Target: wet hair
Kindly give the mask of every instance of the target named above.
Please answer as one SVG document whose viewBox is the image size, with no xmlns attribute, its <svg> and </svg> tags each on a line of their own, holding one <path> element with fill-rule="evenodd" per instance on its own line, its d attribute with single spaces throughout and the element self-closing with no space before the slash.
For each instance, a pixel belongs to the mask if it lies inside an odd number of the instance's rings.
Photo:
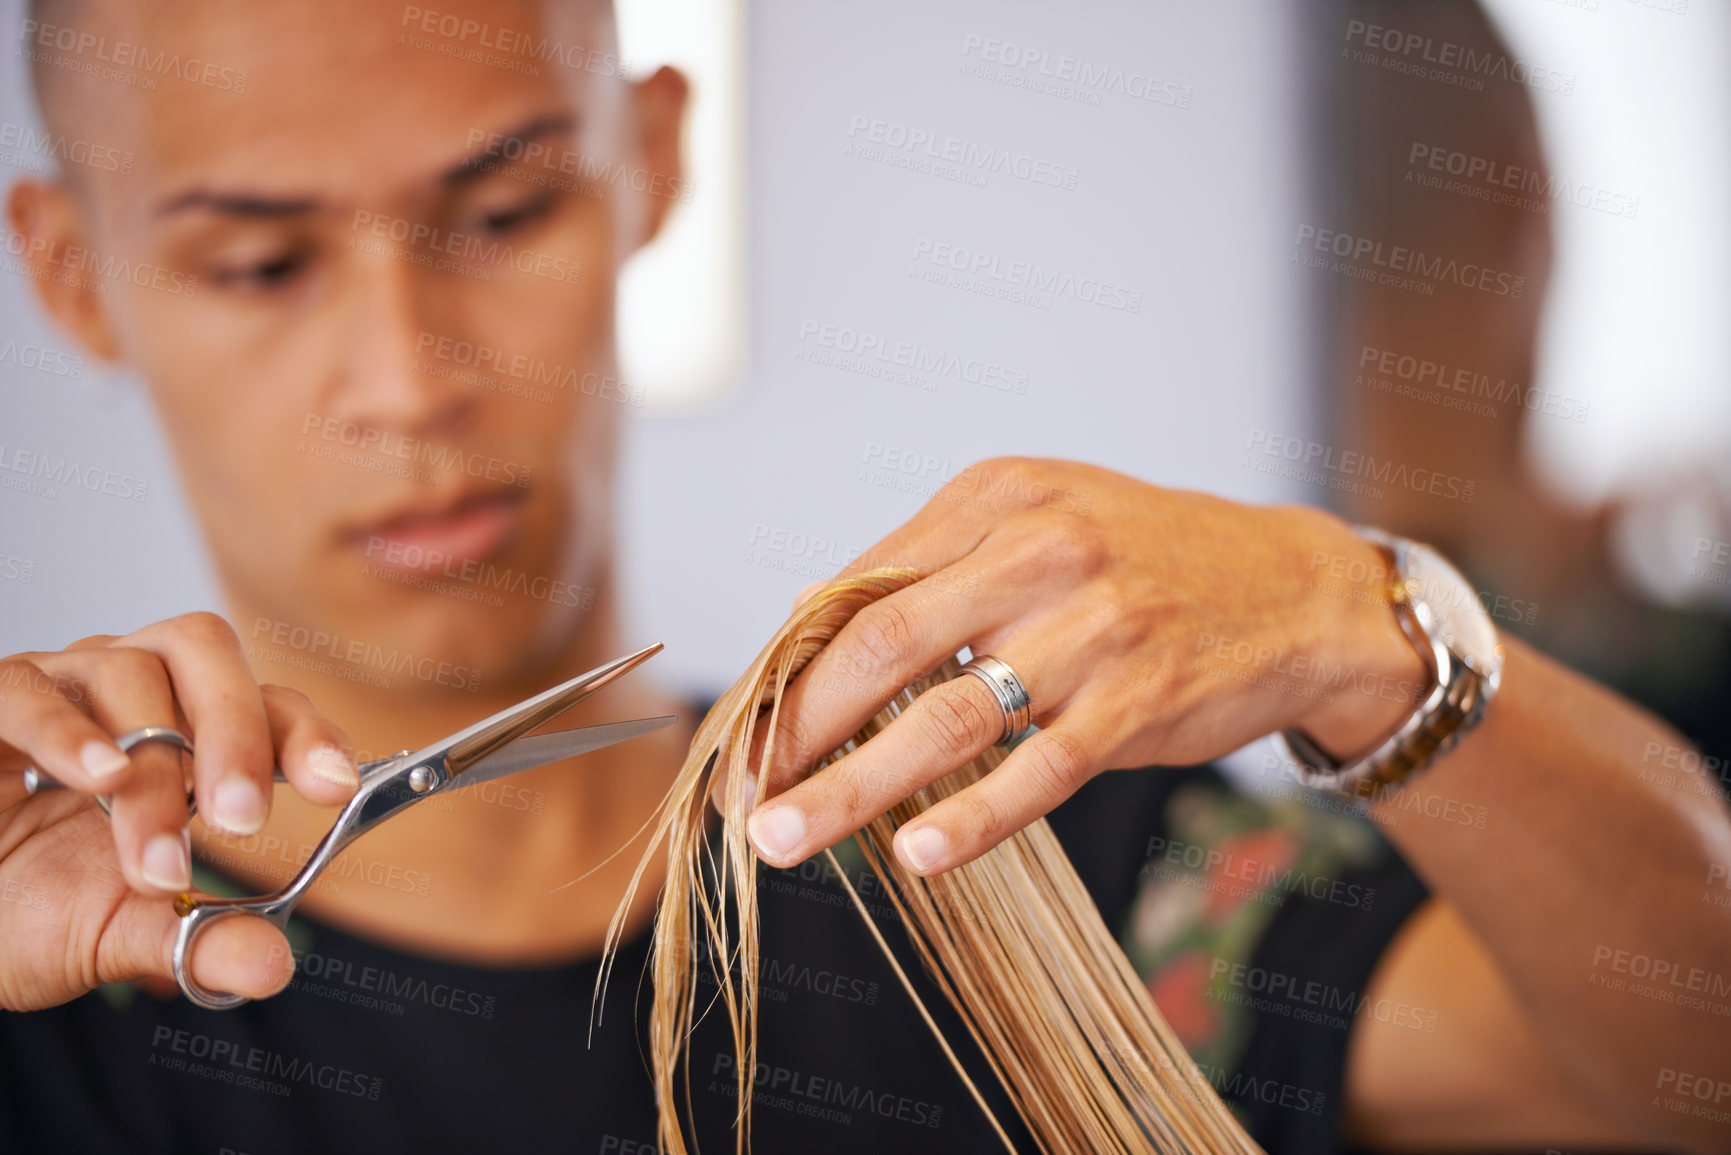
<svg viewBox="0 0 1731 1155">
<path fill-rule="evenodd" d="M 1047 822 L 1040 818 L 973 862 L 929 878 L 908 873 L 891 850 L 896 827 L 990 773 L 1006 755 L 995 746 L 871 822 L 855 839 L 895 914 L 874 917 L 830 851 L 823 853 L 918 1013 L 1006 1149 L 1015 1146 L 893 953 L 886 936 L 904 933 L 1041 1150 L 1052 1155 L 1127 1155 L 1144 1152 L 1256 1155 L 1258 1150 L 1171 1030 L 1115 940 Z M 747 773 L 756 733 L 769 736 L 755 772 L 761 797 L 784 692 L 802 669 L 861 609 L 918 581 L 914 569 L 884 567 L 837 579 L 802 603 L 701 724 L 679 775 L 651 822 L 650 841 L 609 929 L 597 994 L 606 981 L 639 886 L 658 855 L 668 870 L 655 922 L 650 1046 L 661 1146 L 671 1155 L 689 1152 L 680 1122 L 682 1101 L 689 1108 L 688 1052 L 693 1024 L 706 1013 L 723 1015 L 734 1037 L 737 1153 L 750 1150 L 752 1073 L 756 1071 L 760 949 L 757 862 L 745 838 L 745 792 L 726 788 L 721 834 L 710 835 L 708 809 L 720 772 Z M 954 658 L 911 684 L 816 770 L 880 732 L 919 694 L 958 675 Z"/>
</svg>

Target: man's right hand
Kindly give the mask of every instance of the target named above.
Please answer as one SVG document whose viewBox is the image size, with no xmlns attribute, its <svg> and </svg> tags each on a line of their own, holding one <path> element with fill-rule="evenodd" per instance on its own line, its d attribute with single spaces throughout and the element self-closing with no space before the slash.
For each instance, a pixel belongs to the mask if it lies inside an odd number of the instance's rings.
<svg viewBox="0 0 1731 1155">
<path fill-rule="evenodd" d="M 35 1010 L 68 1001 L 103 983 L 169 975 L 177 925 L 171 899 L 191 887 L 187 804 L 182 752 L 164 743 L 144 743 L 123 754 L 113 737 L 146 726 L 173 726 L 195 743 L 192 778 L 200 816 L 216 829 L 244 835 L 260 830 L 269 814 L 274 768 L 280 765 L 296 792 L 318 805 L 338 805 L 350 797 L 359 783 L 352 744 L 296 690 L 256 682 L 234 630 L 217 614 L 195 613 L 153 624 L 124 637 L 93 636 L 54 653 L 22 653 L 0 660 L 0 1008 Z M 292 959 L 281 933 L 259 918 L 223 918 L 200 935 L 191 962 L 193 975 L 204 988 L 263 998 L 280 990 L 292 975 Z M 71 788 L 28 796 L 21 772 L 32 763 Z M 94 802 L 97 794 L 112 795 L 111 819 Z"/>
</svg>

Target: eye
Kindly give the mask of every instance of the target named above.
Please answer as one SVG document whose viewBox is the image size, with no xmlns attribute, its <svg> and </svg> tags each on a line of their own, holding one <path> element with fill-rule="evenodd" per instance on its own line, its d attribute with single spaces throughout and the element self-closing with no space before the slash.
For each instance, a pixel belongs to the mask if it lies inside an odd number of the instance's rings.
<svg viewBox="0 0 1731 1155">
<path fill-rule="evenodd" d="M 310 261 L 305 251 L 293 250 L 270 255 L 263 258 L 213 270 L 209 278 L 218 287 L 269 291 L 281 289 L 292 283 L 304 270 Z"/>
<path fill-rule="evenodd" d="M 554 193 L 542 192 L 523 200 L 497 209 L 485 211 L 480 214 L 480 222 L 482 230 L 497 235 L 503 235 L 522 229 L 546 216 L 553 209 Z"/>
</svg>

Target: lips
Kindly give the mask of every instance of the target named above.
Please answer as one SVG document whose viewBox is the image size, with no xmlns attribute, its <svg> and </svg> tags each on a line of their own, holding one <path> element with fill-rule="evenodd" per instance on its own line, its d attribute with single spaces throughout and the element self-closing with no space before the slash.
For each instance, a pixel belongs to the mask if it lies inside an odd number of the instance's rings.
<svg viewBox="0 0 1731 1155">
<path fill-rule="evenodd" d="M 398 513 L 345 533 L 346 543 L 362 552 L 372 562 L 410 571 L 436 570 L 453 562 L 487 559 L 504 549 L 516 531 L 526 491 L 517 488 L 468 495 L 439 507 Z"/>
</svg>

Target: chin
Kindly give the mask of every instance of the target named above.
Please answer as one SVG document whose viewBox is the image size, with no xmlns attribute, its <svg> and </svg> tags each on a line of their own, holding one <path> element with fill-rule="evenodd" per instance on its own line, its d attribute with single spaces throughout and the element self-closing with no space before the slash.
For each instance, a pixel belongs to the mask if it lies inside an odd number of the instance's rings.
<svg viewBox="0 0 1731 1155">
<path fill-rule="evenodd" d="M 545 601 L 499 595 L 499 601 L 471 602 L 416 607 L 419 611 L 403 623 L 402 637 L 405 647 L 419 647 L 430 655 L 481 673 L 481 687 L 513 684 L 537 672 L 567 652 L 589 615 L 576 609 L 549 604 Z"/>
</svg>

